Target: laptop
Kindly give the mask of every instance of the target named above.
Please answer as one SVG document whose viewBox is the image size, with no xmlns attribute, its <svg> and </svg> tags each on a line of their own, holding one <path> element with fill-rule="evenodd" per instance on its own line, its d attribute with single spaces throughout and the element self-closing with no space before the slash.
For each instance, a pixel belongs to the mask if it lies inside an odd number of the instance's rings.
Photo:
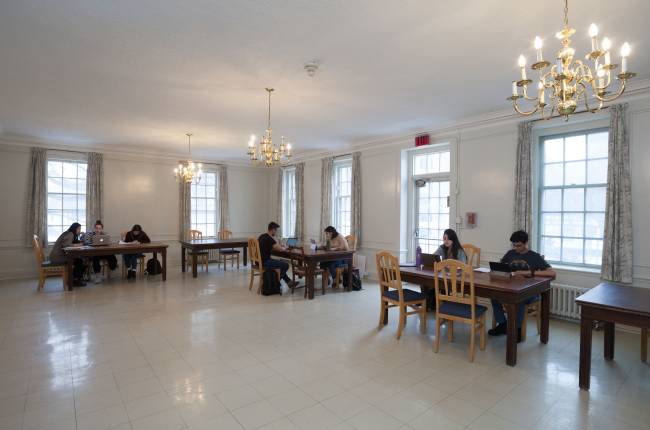
<svg viewBox="0 0 650 430">
<path fill-rule="evenodd" d="M 94 235 L 91 240 L 90 245 L 93 246 L 103 246 L 108 245 L 111 243 L 110 236 L 108 235 Z"/>
<path fill-rule="evenodd" d="M 425 253 L 421 254 L 421 264 L 425 267 L 433 268 L 435 262 L 436 263 L 441 261 L 441 260 L 440 256 L 436 254 L 428 254 Z"/>
<path fill-rule="evenodd" d="M 287 238 L 286 241 L 286 246 L 291 248 L 299 246 L 298 245 L 298 238 Z"/>
<path fill-rule="evenodd" d="M 506 279 L 510 279 L 512 275 L 512 270 L 509 264 L 498 262 L 489 262 L 490 268 L 490 277 L 502 278 Z"/>
</svg>

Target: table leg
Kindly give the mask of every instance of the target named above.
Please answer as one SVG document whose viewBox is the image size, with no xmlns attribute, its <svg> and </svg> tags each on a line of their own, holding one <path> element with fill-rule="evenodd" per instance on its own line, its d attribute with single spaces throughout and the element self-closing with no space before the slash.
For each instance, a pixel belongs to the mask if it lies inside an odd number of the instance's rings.
<svg viewBox="0 0 650 430">
<path fill-rule="evenodd" d="M 247 246 L 243 246 L 243 265 L 246 266 L 247 266 L 247 258 L 248 260 L 247 251 Z"/>
<path fill-rule="evenodd" d="M 348 261 L 347 268 L 347 286 L 344 290 L 348 292 L 352 290 L 353 267 L 353 260 L 351 257 Z"/>
<path fill-rule="evenodd" d="M 541 318 L 540 341 L 545 344 L 548 343 L 549 335 L 550 304 L 550 300 L 551 290 L 541 293 Z"/>
<path fill-rule="evenodd" d="M 307 288 L 307 296 L 310 301 L 314 299 L 315 265 L 316 263 L 312 262 L 308 262 L 306 269 L 306 284 L 305 288 Z"/>
<path fill-rule="evenodd" d="M 186 271 L 186 250 L 184 246 L 181 246 L 181 254 L 182 272 L 185 273 Z"/>
<path fill-rule="evenodd" d="M 581 319 L 580 344 L 579 381 L 579 387 L 585 390 L 589 390 L 590 386 L 591 349 L 592 345 L 592 334 L 593 320 L 583 316 Z"/>
<path fill-rule="evenodd" d="M 162 280 L 165 281 L 166 281 L 167 271 L 167 249 L 165 248 L 163 248 L 161 254 L 162 252 Z"/>
<path fill-rule="evenodd" d="M 517 357 L 517 317 L 518 303 L 507 303 L 505 306 L 507 314 L 507 341 L 506 360 L 506 364 L 510 366 L 515 366 Z"/>
<path fill-rule="evenodd" d="M 604 356 L 605 360 L 614 360 L 615 338 L 615 322 L 604 322 Z"/>
<path fill-rule="evenodd" d="M 196 250 L 193 250 L 192 257 L 192 274 L 193 278 L 197 278 L 198 275 L 197 270 L 197 254 Z"/>
<path fill-rule="evenodd" d="M 71 291 L 73 286 L 74 278 L 74 269 L 73 271 L 74 265 L 74 258 L 72 257 L 67 257 L 67 282 L 64 282 L 64 290 L 67 291 Z"/>
<path fill-rule="evenodd" d="M 647 353 L 648 333 L 648 329 L 642 327 L 641 332 L 641 354 L 640 358 L 643 363 L 647 362 Z"/>
</svg>

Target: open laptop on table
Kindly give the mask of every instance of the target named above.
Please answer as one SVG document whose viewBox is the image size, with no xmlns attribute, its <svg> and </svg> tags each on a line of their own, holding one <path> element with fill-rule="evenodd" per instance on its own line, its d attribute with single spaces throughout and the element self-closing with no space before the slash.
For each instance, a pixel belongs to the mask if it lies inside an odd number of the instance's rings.
<svg viewBox="0 0 650 430">
<path fill-rule="evenodd" d="M 91 246 L 105 246 L 110 244 L 111 243 L 110 236 L 108 235 L 94 235 L 91 240 L 90 245 Z"/>
<path fill-rule="evenodd" d="M 290 248 L 294 248 L 298 246 L 298 238 L 287 238 L 286 241 L 286 246 Z"/>
</svg>

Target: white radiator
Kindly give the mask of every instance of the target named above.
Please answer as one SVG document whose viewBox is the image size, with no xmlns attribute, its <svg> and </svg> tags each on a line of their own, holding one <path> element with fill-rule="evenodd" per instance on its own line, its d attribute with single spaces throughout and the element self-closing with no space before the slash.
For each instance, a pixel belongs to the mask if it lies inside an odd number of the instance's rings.
<svg viewBox="0 0 650 430">
<path fill-rule="evenodd" d="M 550 313 L 555 316 L 562 318 L 574 320 L 580 320 L 580 309 L 574 300 L 579 296 L 588 290 L 588 288 L 578 287 L 562 284 L 556 284 L 552 284 L 551 301 Z"/>
</svg>

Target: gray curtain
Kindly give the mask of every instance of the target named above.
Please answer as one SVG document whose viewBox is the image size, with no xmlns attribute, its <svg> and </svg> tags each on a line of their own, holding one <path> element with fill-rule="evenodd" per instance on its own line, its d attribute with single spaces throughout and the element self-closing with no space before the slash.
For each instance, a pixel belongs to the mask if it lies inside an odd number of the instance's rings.
<svg viewBox="0 0 650 430">
<path fill-rule="evenodd" d="M 529 233 L 532 233 L 532 162 L 532 122 L 522 122 L 518 124 L 518 137 L 516 159 L 515 182 L 514 205 L 514 230 L 523 230 Z"/>
<path fill-rule="evenodd" d="M 181 180 L 178 185 L 179 185 L 179 240 L 185 240 L 189 238 L 189 231 L 191 228 L 191 185 Z"/>
<path fill-rule="evenodd" d="M 632 211 L 629 140 L 627 125 L 627 104 L 618 104 L 610 107 L 610 118 L 608 152 L 608 169 L 606 207 L 604 237 L 601 272 L 602 279 L 615 282 L 631 283 L 633 263 L 632 258 L 632 244 L 633 240 L 632 221 Z"/>
<path fill-rule="evenodd" d="M 356 246 L 358 250 L 361 240 L 362 229 L 361 225 L 362 197 L 361 185 L 362 181 L 361 174 L 361 153 L 358 152 L 353 153 L 352 173 L 351 188 L 352 186 L 351 195 L 351 234 L 357 237 Z"/>
<path fill-rule="evenodd" d="M 279 168 L 277 176 L 277 186 L 276 201 L 277 199 L 276 206 L 277 204 L 276 211 L 276 218 L 275 222 L 281 225 L 278 233 L 280 238 L 284 236 L 282 232 L 283 228 L 282 224 L 283 224 L 282 218 L 283 212 L 282 204 L 283 200 L 282 196 L 283 194 L 283 168 Z"/>
<path fill-rule="evenodd" d="M 304 232 L 304 161 L 295 165 L 295 180 L 296 202 L 296 216 L 294 237 L 295 235 L 302 244 Z"/>
<path fill-rule="evenodd" d="M 101 220 L 103 217 L 103 154 L 91 152 L 87 156 L 86 201 L 86 229 L 90 231 L 96 220 Z"/>
<path fill-rule="evenodd" d="M 321 185 L 321 203 L 320 226 L 321 241 L 325 241 L 324 229 L 332 223 L 332 183 L 333 161 L 333 157 L 327 157 L 322 160 Z"/>
<path fill-rule="evenodd" d="M 31 148 L 31 159 L 28 180 L 28 194 L 25 221 L 26 244 L 31 246 L 33 235 L 37 234 L 42 243 L 47 244 L 47 150 L 43 148 L 34 148 Z"/>
<path fill-rule="evenodd" d="M 219 230 L 230 230 L 229 203 L 228 192 L 228 188 L 227 167 L 224 165 L 218 165 L 218 188 L 219 210 Z"/>
</svg>

